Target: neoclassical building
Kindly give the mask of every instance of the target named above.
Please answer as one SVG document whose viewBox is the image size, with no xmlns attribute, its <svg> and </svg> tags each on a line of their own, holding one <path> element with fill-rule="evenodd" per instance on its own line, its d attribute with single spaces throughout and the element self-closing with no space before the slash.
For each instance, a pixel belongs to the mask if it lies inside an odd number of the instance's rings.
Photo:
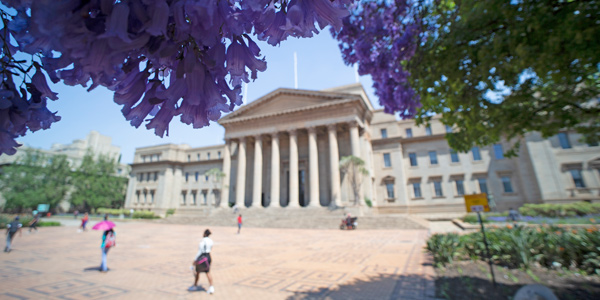
<svg viewBox="0 0 600 300">
<path fill-rule="evenodd" d="M 374 213 L 446 214 L 464 212 L 464 195 L 483 192 L 491 196 L 499 211 L 526 203 L 559 202 L 600 200 L 600 146 L 582 144 L 573 132 L 563 132 L 550 139 L 542 139 L 538 133 L 531 133 L 522 141 L 517 158 L 505 158 L 504 153 L 512 144 L 501 143 L 487 147 L 475 147 L 467 153 L 457 153 L 448 146 L 444 136 L 451 130 L 434 118 L 429 127 L 417 127 L 412 120 L 399 121 L 393 116 L 374 109 L 361 85 L 356 84 L 320 91 L 278 89 L 224 117 L 219 122 L 225 129 L 225 144 L 199 148 L 172 144 L 137 148 L 132 166 L 125 208 L 152 210 L 160 214 L 171 208 L 191 211 L 234 204 L 251 208 L 285 207 L 291 209 L 302 209 L 335 206 L 365 205 L 365 199 L 370 202 Z M 349 154 L 365 160 L 368 175 L 363 180 L 358 199 L 355 199 L 347 174 L 340 171 L 339 160 Z M 224 173 L 222 180 L 206 175 L 207 171 L 216 168 Z"/>
</svg>

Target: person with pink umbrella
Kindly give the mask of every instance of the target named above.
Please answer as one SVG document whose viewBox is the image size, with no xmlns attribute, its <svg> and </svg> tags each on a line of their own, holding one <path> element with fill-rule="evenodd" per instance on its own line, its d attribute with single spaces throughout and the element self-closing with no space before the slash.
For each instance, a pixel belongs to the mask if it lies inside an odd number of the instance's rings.
<svg viewBox="0 0 600 300">
<path fill-rule="evenodd" d="M 97 230 L 103 230 L 104 232 L 102 238 L 101 251 L 102 249 L 102 259 L 100 269 L 101 272 L 108 272 L 107 263 L 107 254 L 110 248 L 116 245 L 116 235 L 114 231 L 115 224 L 107 219 L 109 217 L 105 214 L 104 220 L 96 224 L 92 229 Z"/>
</svg>

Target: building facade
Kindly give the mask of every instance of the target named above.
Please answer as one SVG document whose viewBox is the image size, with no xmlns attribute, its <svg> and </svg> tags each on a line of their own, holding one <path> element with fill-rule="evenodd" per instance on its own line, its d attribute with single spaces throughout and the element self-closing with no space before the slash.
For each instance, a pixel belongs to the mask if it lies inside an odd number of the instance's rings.
<svg viewBox="0 0 600 300">
<path fill-rule="evenodd" d="M 286 207 L 299 209 L 372 203 L 374 212 L 385 213 L 438 214 L 464 213 L 464 194 L 487 193 L 500 211 L 526 203 L 563 202 L 586 200 L 600 200 L 600 147 L 580 143 L 576 134 L 564 132 L 550 139 L 542 139 L 538 133 L 529 134 L 522 142 L 517 157 L 507 158 L 503 153 L 513 145 L 505 142 L 486 147 L 475 147 L 467 153 L 457 153 L 448 146 L 444 136 L 451 131 L 434 117 L 429 127 L 417 127 L 413 120 L 398 121 L 394 116 L 374 109 L 362 87 L 357 84 L 321 91 L 279 89 L 222 118 L 219 122 L 225 129 L 225 144 L 210 147 L 192 148 L 186 145 L 165 145 L 137 148 L 132 166 L 125 207 L 165 213 L 167 209 L 201 210 L 210 207 L 227 207 L 229 203 L 252 208 Z M 363 181 L 356 200 L 347 174 L 340 171 L 339 160 L 348 155 L 360 157 L 365 163 L 368 174 Z M 221 181 L 206 175 L 207 171 L 214 168 L 222 170 L 225 176 Z"/>
</svg>

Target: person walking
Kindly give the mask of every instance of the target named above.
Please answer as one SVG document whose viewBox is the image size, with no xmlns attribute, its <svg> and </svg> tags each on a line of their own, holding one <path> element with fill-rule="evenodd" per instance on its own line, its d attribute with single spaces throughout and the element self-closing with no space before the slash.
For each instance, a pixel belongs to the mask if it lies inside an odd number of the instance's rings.
<svg viewBox="0 0 600 300">
<path fill-rule="evenodd" d="M 83 217 L 81 221 L 82 221 L 80 228 L 80 231 L 86 231 L 86 225 L 89 219 L 88 213 L 86 212 Z"/>
<path fill-rule="evenodd" d="M 242 225 L 242 215 L 240 214 L 237 219 L 238 226 L 238 230 L 237 234 L 240 234 L 241 229 Z"/>
<path fill-rule="evenodd" d="M 206 229 L 203 234 L 203 238 L 199 245 L 199 249 L 197 254 L 192 264 L 192 268 L 194 271 L 194 285 L 188 289 L 191 291 L 196 291 L 198 288 L 198 282 L 200 273 L 206 273 L 209 283 L 209 287 L 207 291 L 208 294 L 213 294 L 214 292 L 213 280 L 212 276 L 210 272 L 210 267 L 212 263 L 211 253 L 213 245 L 213 241 L 208 237 L 211 235 L 211 231 L 208 229 Z"/>
<path fill-rule="evenodd" d="M 32 229 L 35 229 L 36 233 L 38 231 L 37 226 L 39 222 L 41 214 L 42 213 L 36 213 L 33 218 L 31 222 L 27 225 L 29 225 L 29 233 L 31 233 Z"/>
<path fill-rule="evenodd" d="M 107 254 L 110 248 L 116 246 L 116 235 L 113 228 L 110 229 L 105 231 L 104 232 L 102 238 L 101 251 L 102 249 L 102 257 L 100 269 L 101 272 L 106 272 L 108 271 L 107 262 Z"/>
<path fill-rule="evenodd" d="M 9 252 L 11 251 L 11 247 L 12 241 L 17 232 L 19 232 L 19 235 L 22 236 L 22 230 L 21 232 L 22 225 L 19 221 L 19 216 L 16 216 L 14 220 L 11 223 L 7 224 L 7 228 L 6 235 L 7 235 L 6 246 L 4 250 L 4 252 Z"/>
</svg>

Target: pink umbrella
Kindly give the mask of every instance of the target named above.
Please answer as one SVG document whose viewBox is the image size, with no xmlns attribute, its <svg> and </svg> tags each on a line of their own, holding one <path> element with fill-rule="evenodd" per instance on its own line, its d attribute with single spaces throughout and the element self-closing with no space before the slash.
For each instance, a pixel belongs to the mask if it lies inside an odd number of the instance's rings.
<svg viewBox="0 0 600 300">
<path fill-rule="evenodd" d="M 115 227 L 116 225 L 111 221 L 106 220 L 102 221 L 93 226 L 92 230 L 100 230 L 104 231 L 109 230 Z"/>
</svg>

